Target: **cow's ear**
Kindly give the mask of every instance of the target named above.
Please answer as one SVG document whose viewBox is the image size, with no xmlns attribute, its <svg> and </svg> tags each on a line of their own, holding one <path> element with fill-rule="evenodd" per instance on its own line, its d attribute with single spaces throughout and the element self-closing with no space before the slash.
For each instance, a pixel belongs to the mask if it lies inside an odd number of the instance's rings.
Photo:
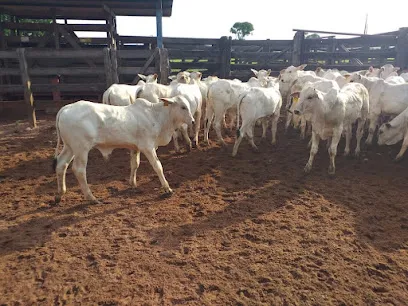
<svg viewBox="0 0 408 306">
<path fill-rule="evenodd" d="M 253 75 L 258 76 L 258 71 L 254 69 L 249 69 L 255 74 Z"/>
<path fill-rule="evenodd" d="M 385 125 L 387 128 L 391 128 L 392 127 L 390 123 L 386 123 Z"/>
<path fill-rule="evenodd" d="M 175 102 L 174 98 L 160 98 L 161 101 L 164 102 L 164 106 L 168 106 L 170 104 L 175 103 Z"/>
<path fill-rule="evenodd" d="M 146 80 L 147 77 L 146 76 L 142 74 L 138 74 L 139 78 L 143 79 L 141 80 Z"/>
<path fill-rule="evenodd" d="M 303 64 L 299 66 L 298 65 L 297 70 L 304 70 L 304 69 L 307 65 L 308 64 Z"/>
</svg>

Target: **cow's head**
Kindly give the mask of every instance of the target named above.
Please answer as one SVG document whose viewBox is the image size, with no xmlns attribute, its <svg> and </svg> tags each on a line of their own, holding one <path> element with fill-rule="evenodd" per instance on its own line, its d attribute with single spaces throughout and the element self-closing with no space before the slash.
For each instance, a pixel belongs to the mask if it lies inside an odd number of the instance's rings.
<svg viewBox="0 0 408 306">
<path fill-rule="evenodd" d="M 183 124 L 187 124 L 189 126 L 193 125 L 196 122 L 191 112 L 190 105 L 185 97 L 181 95 L 176 96 L 171 98 L 162 98 L 160 99 L 165 107 L 170 107 L 170 116 L 172 121 L 174 125 L 178 128 Z"/>
</svg>

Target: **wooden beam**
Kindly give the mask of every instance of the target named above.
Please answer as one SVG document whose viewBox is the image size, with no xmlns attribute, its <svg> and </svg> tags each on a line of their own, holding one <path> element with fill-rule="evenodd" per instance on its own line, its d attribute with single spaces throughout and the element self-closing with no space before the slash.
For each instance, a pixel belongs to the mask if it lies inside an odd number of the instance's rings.
<svg viewBox="0 0 408 306">
<path fill-rule="evenodd" d="M 60 49 L 60 33 L 58 29 L 57 21 L 56 17 L 55 8 L 52 9 L 53 19 L 53 33 L 54 37 L 55 47 L 57 50 Z"/>
<path fill-rule="evenodd" d="M 155 50 L 147 60 L 143 67 L 139 73 L 141 74 L 145 74 L 145 73 L 148 68 L 152 63 L 155 58 L 156 58 L 159 53 L 159 49 L 157 47 Z M 136 75 L 132 82 L 132 84 L 136 84 L 140 78 L 138 77 L 140 76 Z"/>
<path fill-rule="evenodd" d="M 297 31 L 294 37 L 293 44 L 292 61 L 292 65 L 297 66 L 301 65 L 302 63 L 302 53 L 303 49 L 304 33 L 303 31 Z"/>
<path fill-rule="evenodd" d="M 396 66 L 403 70 L 407 68 L 408 68 L 408 27 L 404 27 L 399 29 L 398 39 L 397 46 Z"/>
<path fill-rule="evenodd" d="M 160 64 L 160 83 L 163 84 L 168 84 L 168 78 L 170 69 L 169 65 L 168 50 L 164 48 L 158 48 L 159 52 Z"/>
<path fill-rule="evenodd" d="M 157 38 L 157 47 L 159 48 L 163 48 L 163 42 L 162 23 L 163 12 L 162 5 L 162 0 L 156 0 L 156 20 Z"/>
<path fill-rule="evenodd" d="M 37 126 L 36 122 L 36 118 L 34 100 L 33 95 L 31 89 L 31 81 L 28 72 L 28 67 L 25 55 L 25 50 L 24 48 L 20 48 L 16 50 L 18 55 L 19 60 L 19 64 L 20 68 L 22 81 L 24 88 L 24 97 L 27 108 L 27 111 L 28 119 L 32 127 L 34 128 Z"/>
<path fill-rule="evenodd" d="M 117 51 L 116 49 L 112 49 L 110 50 L 111 56 L 112 74 L 112 82 L 115 83 L 119 83 L 118 65 L 117 55 Z"/>
<path fill-rule="evenodd" d="M 104 65 L 105 73 L 106 85 L 107 87 L 105 88 L 109 88 L 113 83 L 112 78 L 112 65 L 111 60 L 110 49 L 108 48 L 104 48 Z"/>
<path fill-rule="evenodd" d="M 367 34 L 349 33 L 339 32 L 321 31 L 312 30 L 298 29 L 293 29 L 293 31 L 300 32 L 316 33 L 329 34 L 341 35 L 350 36 L 374 36 L 378 35 L 383 36 L 396 36 L 394 35 L 381 34 L 371 35 Z"/>
<path fill-rule="evenodd" d="M 78 38 L 74 33 L 74 37 L 70 36 L 73 34 L 71 33 L 70 33 L 65 29 L 63 25 L 58 25 L 58 28 L 60 32 L 72 47 L 77 50 L 82 50 L 81 46 L 79 44 L 75 39 L 75 38 L 79 39 Z M 85 59 L 85 61 L 90 67 L 95 68 L 96 66 L 94 62 L 88 59 Z"/>
</svg>

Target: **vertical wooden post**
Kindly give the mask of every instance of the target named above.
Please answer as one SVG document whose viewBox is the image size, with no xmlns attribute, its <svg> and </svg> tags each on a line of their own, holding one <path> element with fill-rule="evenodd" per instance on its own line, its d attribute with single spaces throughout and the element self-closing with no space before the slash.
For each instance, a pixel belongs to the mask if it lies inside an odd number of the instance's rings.
<svg viewBox="0 0 408 306">
<path fill-rule="evenodd" d="M 167 84 L 168 82 L 169 73 L 170 69 L 169 61 L 168 50 L 164 48 L 159 48 L 159 54 L 160 76 L 160 83 L 163 84 Z"/>
<path fill-rule="evenodd" d="M 31 89 L 31 82 L 28 71 L 28 66 L 25 55 L 25 49 L 23 48 L 18 48 L 17 51 L 18 56 L 21 75 L 22 81 L 24 88 L 24 94 L 25 102 L 27 107 L 27 111 L 28 119 L 32 127 L 36 127 L 37 126 L 36 122 L 36 118 L 34 100 L 33 95 Z"/>
<path fill-rule="evenodd" d="M 112 77 L 112 66 L 110 54 L 110 48 L 106 47 L 108 48 L 104 48 L 104 65 L 106 84 L 106 88 L 108 88 L 113 84 Z"/>
<path fill-rule="evenodd" d="M 331 54 L 332 54 L 329 58 L 326 63 L 326 65 L 333 65 L 335 64 L 335 60 L 333 54 L 336 50 L 336 40 L 332 37 L 331 37 L 327 40 L 330 41 L 328 49 Z"/>
<path fill-rule="evenodd" d="M 119 83 L 118 65 L 117 54 L 117 50 L 115 49 L 110 49 L 111 59 L 112 79 L 111 77 L 111 79 L 113 83 Z"/>
<path fill-rule="evenodd" d="M 111 49 L 117 49 L 117 44 L 116 40 L 117 34 L 116 17 L 110 14 L 109 13 L 107 19 L 107 23 L 109 26 L 109 30 L 107 34 L 108 38 L 108 44 Z"/>
<path fill-rule="evenodd" d="M 297 31 L 294 37 L 293 44 L 292 61 L 292 65 L 297 66 L 301 65 L 302 63 L 303 58 L 302 53 L 303 48 L 304 32 L 302 31 Z"/>
<path fill-rule="evenodd" d="M 408 27 L 403 27 L 405 28 L 400 28 L 398 34 L 396 50 L 397 51 L 396 60 L 396 66 L 403 70 L 408 68 Z"/>
<path fill-rule="evenodd" d="M 163 43 L 162 24 L 162 18 L 163 14 L 162 7 L 162 0 L 156 0 L 156 20 L 157 38 L 157 47 L 159 48 L 163 48 Z"/>
<path fill-rule="evenodd" d="M 226 78 L 226 65 L 227 61 L 226 57 L 227 39 L 227 37 L 226 36 L 222 36 L 219 41 L 220 57 L 220 64 L 219 77 L 222 78 Z"/>
<path fill-rule="evenodd" d="M 232 42 L 232 38 L 230 35 L 226 41 L 225 50 L 225 77 L 228 78 L 230 77 L 231 73 L 231 56 Z"/>
<path fill-rule="evenodd" d="M 60 48 L 60 37 L 58 25 L 56 18 L 56 9 L 54 8 L 52 9 L 53 19 L 53 31 L 55 47 L 58 51 Z"/>
</svg>

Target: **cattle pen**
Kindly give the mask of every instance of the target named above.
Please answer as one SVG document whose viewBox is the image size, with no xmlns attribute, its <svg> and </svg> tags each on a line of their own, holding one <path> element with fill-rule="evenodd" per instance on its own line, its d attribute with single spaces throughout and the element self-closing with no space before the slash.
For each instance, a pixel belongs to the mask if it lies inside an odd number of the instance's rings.
<svg viewBox="0 0 408 306">
<path fill-rule="evenodd" d="M 0 0 L 0 305 L 87 305 L 110 306 L 135 305 L 334 305 L 406 305 L 408 300 L 408 159 L 392 162 L 402 145 L 379 146 L 375 135 L 372 146 L 363 145 L 359 157 L 345 156 L 347 136 L 340 140 L 336 154 L 336 175 L 328 175 L 329 153 L 323 139 L 313 162 L 313 168 L 307 176 L 303 170 L 310 154 L 307 137 L 303 141 L 295 129 L 285 130 L 282 116 L 287 112 L 282 105 L 277 131 L 277 143 L 271 144 L 272 129 L 265 130 L 267 142 L 261 136 L 263 126 L 254 125 L 253 140 L 258 147 L 256 151 L 244 140 L 235 158 L 231 156 L 237 136 L 236 126 L 221 128 L 225 146 L 218 143 L 216 129 L 210 129 L 209 142 L 205 144 L 202 130 L 195 146 L 182 146 L 181 151 L 172 143 L 158 145 L 156 159 L 130 151 L 129 147 L 115 149 L 110 155 L 94 148 L 89 151 L 85 165 L 68 167 L 65 173 L 66 192 L 59 203 L 55 202 L 58 191 L 58 163 L 64 167 L 63 151 L 70 153 L 69 143 L 82 147 L 79 136 L 89 139 L 99 128 L 82 109 L 70 116 L 71 125 L 61 125 L 55 114 L 64 105 L 83 99 L 99 103 L 104 90 L 113 83 L 137 84 L 139 74 L 158 73 L 160 83 L 169 83 L 168 76 L 184 70 L 202 72 L 204 76 L 216 75 L 222 78 L 247 80 L 255 69 L 271 69 L 274 76 L 289 65 L 291 73 L 307 64 L 305 71 L 320 67 L 351 71 L 391 64 L 404 70 L 408 68 L 408 28 L 374 35 L 295 29 L 293 40 L 234 40 L 228 37 L 210 39 L 161 37 L 161 19 L 172 15 L 172 0 Z M 116 27 L 116 15 L 149 16 L 157 19 L 158 36 L 154 37 L 118 35 Z M 140 130 L 127 125 L 120 129 L 108 111 L 99 117 L 114 139 L 129 135 L 140 135 L 149 141 L 146 130 L 158 130 L 159 120 L 172 122 L 170 114 L 153 116 Z M 78 179 L 79 169 L 99 203 L 86 201 Z M 173 193 L 164 195 L 156 170 L 161 169 Z M 148 115 L 142 110 L 135 116 L 120 116 L 134 123 Z M 121 106 L 86 103 L 116 112 Z M 77 131 L 80 124 L 91 127 L 89 134 Z M 325 37 L 309 39 L 307 34 L 315 32 Z M 408 127 L 400 122 L 388 132 Z M 286 83 L 287 72 L 280 75 L 279 83 Z M 151 107 L 169 108 L 169 101 Z M 351 153 L 358 141 L 351 137 Z M 160 167 L 150 165 L 151 160 L 162 163 Z M 170 135 L 175 132 L 168 127 L 163 130 Z M 99 33 L 97 38 L 82 32 Z"/>
<path fill-rule="evenodd" d="M 250 68 L 258 69 L 272 69 L 272 75 L 277 75 L 281 69 L 291 65 L 307 64 L 306 70 L 312 70 L 318 67 L 343 69 L 353 71 L 386 64 L 393 64 L 403 69 L 408 68 L 408 28 L 402 28 L 397 31 L 372 35 L 367 35 L 295 29 L 295 34 L 293 40 L 232 40 L 230 36 L 217 39 L 187 38 L 175 38 L 165 37 L 159 41 L 156 37 L 122 36 L 117 33 L 116 24 L 116 13 L 124 15 L 125 9 L 132 8 L 128 1 L 111 8 L 107 2 L 104 6 L 98 1 L 90 1 L 88 11 L 63 1 L 57 5 L 46 10 L 41 9 L 41 1 L 21 1 L 20 6 L 10 1 L 1 0 L 0 5 L 1 16 L 0 29 L 0 77 L 1 111 L 26 104 L 29 120 L 35 124 L 35 110 L 55 109 L 74 100 L 77 95 L 99 101 L 105 89 L 114 83 L 135 84 L 138 80 L 137 74 L 159 73 L 161 83 L 168 83 L 168 75 L 183 70 L 203 72 L 203 76 L 214 75 L 224 78 L 248 79 L 251 75 Z M 157 15 L 155 1 L 138 1 L 143 10 L 127 10 L 128 14 L 141 15 L 147 12 L 149 16 Z M 304 34 L 314 32 L 333 35 L 316 39 L 306 39 Z M 106 37 L 80 37 L 76 34 L 83 32 L 105 33 Z M 162 1 L 164 16 L 169 16 L 171 1 Z M 352 38 L 336 39 L 333 34 L 349 34 Z M 85 17 L 99 24 L 92 24 L 81 21 Z"/>
</svg>

